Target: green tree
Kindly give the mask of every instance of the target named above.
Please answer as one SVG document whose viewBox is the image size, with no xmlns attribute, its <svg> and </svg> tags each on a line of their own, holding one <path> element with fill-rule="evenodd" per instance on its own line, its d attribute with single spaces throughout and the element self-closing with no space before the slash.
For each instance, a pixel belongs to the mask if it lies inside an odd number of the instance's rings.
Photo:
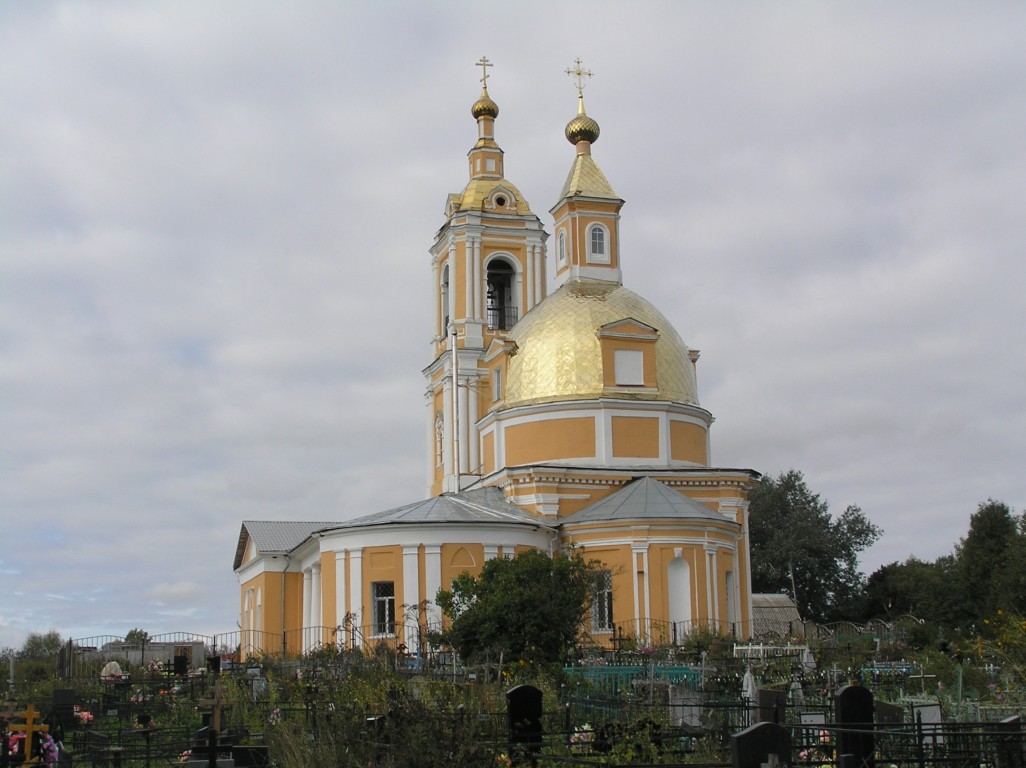
<svg viewBox="0 0 1026 768">
<path fill-rule="evenodd" d="M 450 590 L 439 590 L 436 601 L 451 624 L 444 638 L 466 661 L 475 662 L 490 658 L 520 659 L 541 662 L 556 662 L 566 660 L 573 648 L 588 608 L 596 572 L 578 551 L 551 556 L 530 549 L 510 559 L 500 558 L 487 560 L 477 578 L 465 573 L 455 579 Z"/>
<path fill-rule="evenodd" d="M 26 638 L 18 655 L 21 660 L 34 659 L 41 660 L 54 658 L 60 651 L 65 642 L 57 630 L 50 630 L 44 633 L 29 633 Z"/>
<path fill-rule="evenodd" d="M 831 516 L 827 503 L 809 489 L 801 472 L 793 469 L 774 478 L 764 476 L 750 494 L 750 532 L 753 591 L 791 594 L 803 618 L 820 621 L 852 617 L 865 580 L 858 568 L 858 555 L 880 537 L 882 531 L 865 517 L 858 506 L 850 505 L 836 520 Z"/>
<path fill-rule="evenodd" d="M 955 572 L 962 599 L 963 618 L 965 623 L 975 623 L 994 614 L 1000 608 L 1021 609 L 1022 591 L 1013 591 L 1026 582 L 1026 566 L 1022 561 L 1024 549 L 1023 532 L 1023 520 L 1015 517 L 1007 504 L 990 499 L 980 505 L 971 517 L 969 531 L 955 548 Z"/>
<path fill-rule="evenodd" d="M 147 631 L 140 628 L 132 628 L 125 636 L 124 640 L 125 644 L 134 645 L 142 645 L 150 641 L 150 637 Z"/>
</svg>

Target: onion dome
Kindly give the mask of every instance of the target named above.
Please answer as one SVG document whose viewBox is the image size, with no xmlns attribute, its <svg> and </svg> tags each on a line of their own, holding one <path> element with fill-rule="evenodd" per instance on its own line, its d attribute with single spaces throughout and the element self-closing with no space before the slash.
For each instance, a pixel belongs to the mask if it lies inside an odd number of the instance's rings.
<svg viewBox="0 0 1026 768">
<path fill-rule="evenodd" d="M 565 134 L 569 142 L 575 145 L 582 141 L 593 143 L 599 138 L 600 130 L 598 123 L 584 112 L 583 95 L 579 95 L 579 105 L 578 114 L 566 125 Z"/>
<path fill-rule="evenodd" d="M 486 87 L 483 87 L 480 98 L 471 106 L 471 113 L 475 119 L 485 116 L 496 118 L 499 113 L 499 107 L 489 96 Z"/>
<path fill-rule="evenodd" d="M 509 358 L 506 380 L 505 405 L 509 407 L 531 403 L 591 399 L 663 400 L 686 405 L 698 405 L 696 372 L 687 346 L 663 314 L 644 298 L 615 283 L 590 280 L 570 280 L 525 315 L 511 330 L 508 338 L 517 344 L 517 353 Z M 655 344 L 657 390 L 641 393 L 610 390 L 604 385 L 602 348 L 597 332 L 603 325 L 630 317 L 656 329 L 660 335 Z"/>
</svg>

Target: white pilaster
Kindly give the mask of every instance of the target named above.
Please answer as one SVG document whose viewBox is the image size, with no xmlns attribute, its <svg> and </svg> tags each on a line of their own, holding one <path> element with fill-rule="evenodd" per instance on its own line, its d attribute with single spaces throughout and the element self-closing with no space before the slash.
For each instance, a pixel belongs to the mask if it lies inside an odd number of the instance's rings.
<svg viewBox="0 0 1026 768">
<path fill-rule="evenodd" d="M 321 627 L 323 614 L 322 610 L 321 589 L 321 565 L 319 561 L 311 565 L 311 623 L 310 642 L 312 648 L 316 648 L 323 640 Z"/>
<path fill-rule="evenodd" d="M 403 604 L 408 609 L 402 611 L 405 638 L 405 642 L 410 652 L 417 652 L 418 635 L 415 631 L 411 633 L 406 631 L 406 617 L 415 618 L 419 623 L 419 611 L 414 609 L 420 602 L 419 569 L 419 545 L 408 545 L 402 547 L 403 563 Z"/>
<path fill-rule="evenodd" d="M 304 653 L 309 650 L 308 639 L 308 627 L 311 626 L 312 602 L 312 570 L 308 568 L 303 570 L 303 603 L 301 637 L 301 648 Z"/>
<path fill-rule="evenodd" d="M 348 638 L 345 626 L 345 619 L 347 611 L 346 586 L 347 581 L 346 566 L 346 550 L 335 552 L 336 610 L 336 627 L 338 631 L 335 642 L 341 647 L 346 647 Z"/>
<path fill-rule="evenodd" d="M 441 586 L 441 545 L 424 545 L 425 569 L 425 597 L 428 602 L 427 613 L 427 619 L 429 626 L 439 624 L 441 620 L 441 613 L 434 601 Z"/>
<path fill-rule="evenodd" d="M 352 615 L 354 628 L 361 628 L 363 624 L 363 600 L 362 549 L 354 549 L 349 552 L 349 574 L 350 614 Z"/>
</svg>

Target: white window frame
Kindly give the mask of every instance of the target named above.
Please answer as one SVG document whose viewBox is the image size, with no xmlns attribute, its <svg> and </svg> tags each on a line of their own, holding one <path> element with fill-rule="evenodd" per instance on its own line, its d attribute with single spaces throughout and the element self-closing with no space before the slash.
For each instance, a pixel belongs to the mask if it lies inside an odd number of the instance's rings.
<svg viewBox="0 0 1026 768">
<path fill-rule="evenodd" d="M 611 245 L 609 231 L 605 226 L 597 223 L 593 223 L 588 226 L 587 233 L 588 262 L 592 263 L 607 264 L 611 263 L 610 251 Z M 601 235 L 602 251 L 595 250 L 595 237 L 596 233 Z"/>
<path fill-rule="evenodd" d="M 395 636 L 396 627 L 395 616 L 395 583 L 391 581 L 371 582 L 371 599 L 372 605 L 371 614 L 372 618 L 371 637 L 390 637 Z M 389 593 L 379 595 L 379 592 L 386 592 L 386 586 Z"/>
<path fill-rule="evenodd" d="M 636 387 L 645 385 L 644 372 L 644 354 L 642 350 L 617 349 L 613 350 L 614 358 L 614 382 L 617 387 Z"/>
<path fill-rule="evenodd" d="M 596 633 L 611 633 L 614 629 L 612 575 L 611 571 L 605 570 L 596 573 L 595 589 L 592 596 L 591 617 L 591 632 Z"/>
</svg>

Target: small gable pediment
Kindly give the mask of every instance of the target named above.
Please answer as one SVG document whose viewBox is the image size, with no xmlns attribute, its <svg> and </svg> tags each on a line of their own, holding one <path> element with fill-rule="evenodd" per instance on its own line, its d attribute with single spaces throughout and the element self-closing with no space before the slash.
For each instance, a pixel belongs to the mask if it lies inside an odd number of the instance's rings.
<svg viewBox="0 0 1026 768">
<path fill-rule="evenodd" d="M 658 330 L 651 326 L 628 316 L 620 320 L 605 324 L 598 329 L 597 334 L 600 338 L 628 338 L 638 340 L 657 340 L 659 336 Z"/>
</svg>

